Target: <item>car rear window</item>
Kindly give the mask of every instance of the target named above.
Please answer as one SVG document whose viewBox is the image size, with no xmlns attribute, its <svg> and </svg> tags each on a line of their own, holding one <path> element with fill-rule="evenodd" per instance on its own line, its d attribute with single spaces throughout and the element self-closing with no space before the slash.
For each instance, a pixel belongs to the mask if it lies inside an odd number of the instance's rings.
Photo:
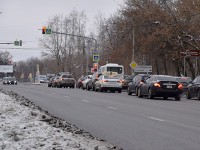
<svg viewBox="0 0 200 150">
<path fill-rule="evenodd" d="M 63 75 L 62 78 L 74 78 L 70 75 Z"/>
<path fill-rule="evenodd" d="M 108 76 L 104 76 L 104 79 L 118 79 L 120 78 L 113 76 L 115 77 Z"/>
<path fill-rule="evenodd" d="M 175 77 L 167 76 L 157 76 L 157 79 L 161 81 L 176 81 Z"/>
</svg>

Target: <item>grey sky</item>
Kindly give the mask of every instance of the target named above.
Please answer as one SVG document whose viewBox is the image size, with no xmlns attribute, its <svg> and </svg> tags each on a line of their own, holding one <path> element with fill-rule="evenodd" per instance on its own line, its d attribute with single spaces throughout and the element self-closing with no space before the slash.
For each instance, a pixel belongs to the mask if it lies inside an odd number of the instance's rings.
<svg viewBox="0 0 200 150">
<path fill-rule="evenodd" d="M 0 16 L 0 42 L 14 42 L 17 38 L 17 40 L 28 41 L 30 42 L 24 43 L 23 42 L 23 46 L 18 48 L 38 48 L 38 39 L 43 36 L 38 29 L 41 29 L 44 24 L 45 26 L 48 19 L 56 15 L 66 15 L 70 13 L 74 9 L 78 11 L 85 11 L 89 20 L 88 19 L 90 26 L 94 21 L 96 15 L 100 12 L 107 18 L 112 14 L 116 12 L 117 8 L 119 8 L 119 4 L 120 4 L 125 0 L 0 0 Z M 8 45 L 4 45 L 0 44 L 0 51 L 5 50 L 9 51 L 13 57 L 13 61 L 25 60 L 33 56 L 40 56 L 40 51 L 36 50 L 32 50 L 8 49 L 6 48 L 16 48 L 16 46 Z"/>
</svg>

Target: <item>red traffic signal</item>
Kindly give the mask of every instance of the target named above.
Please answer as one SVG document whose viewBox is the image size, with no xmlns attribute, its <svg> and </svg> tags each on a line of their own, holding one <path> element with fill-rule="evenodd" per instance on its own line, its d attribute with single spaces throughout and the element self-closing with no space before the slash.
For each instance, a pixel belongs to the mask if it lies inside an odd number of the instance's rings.
<svg viewBox="0 0 200 150">
<path fill-rule="evenodd" d="M 42 28 L 42 34 L 46 34 L 46 27 L 44 25 Z"/>
</svg>

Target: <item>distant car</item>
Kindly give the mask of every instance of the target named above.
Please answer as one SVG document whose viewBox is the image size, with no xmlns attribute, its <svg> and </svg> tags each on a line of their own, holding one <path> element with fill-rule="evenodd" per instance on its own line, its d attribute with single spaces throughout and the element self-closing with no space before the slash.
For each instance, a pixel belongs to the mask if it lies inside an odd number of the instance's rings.
<svg viewBox="0 0 200 150">
<path fill-rule="evenodd" d="M 183 86 L 183 85 L 176 80 L 175 77 L 171 76 L 163 75 L 152 75 L 152 76 L 143 82 L 142 81 L 138 87 L 138 97 L 148 96 L 149 99 L 153 99 L 155 97 L 163 97 L 163 99 L 168 99 L 168 97 L 174 97 L 176 101 L 181 99 L 181 97 Z"/>
<path fill-rule="evenodd" d="M 175 77 L 175 78 L 178 82 L 182 83 L 183 87 L 183 91 L 185 92 L 187 88 L 188 85 L 192 82 L 192 78 L 190 77 Z"/>
<path fill-rule="evenodd" d="M 4 85 L 8 84 L 6 85 L 12 85 L 10 84 L 14 85 L 17 85 L 17 81 L 15 77 L 4 77 L 3 79 L 3 83 Z"/>
<path fill-rule="evenodd" d="M 119 78 L 116 76 L 101 75 L 98 79 L 99 80 L 95 82 L 95 91 L 100 91 L 100 92 L 109 90 L 112 91 L 118 91 L 118 93 L 121 93 L 122 89 L 122 84 Z"/>
<path fill-rule="evenodd" d="M 138 91 L 138 84 L 139 86 L 140 82 L 144 82 L 146 79 L 150 77 L 150 75 L 148 74 L 140 74 L 136 75 L 128 85 L 127 89 L 127 93 L 128 95 L 132 95 L 134 93 L 137 97 Z"/>
<path fill-rule="evenodd" d="M 57 85 L 57 87 L 62 88 L 62 87 L 66 87 L 67 89 L 67 87 L 74 88 L 76 83 L 76 82 L 72 75 L 68 74 L 61 74 L 59 77 Z"/>
<path fill-rule="evenodd" d="M 200 100 L 200 76 L 197 76 L 187 87 L 186 91 L 186 95 L 187 99 L 190 99 L 195 97 L 199 98 L 197 99 Z"/>
<path fill-rule="evenodd" d="M 86 87 L 89 80 L 90 82 L 92 75 L 88 75 L 86 76 L 85 76 L 82 82 L 82 87 L 81 87 L 83 90 L 87 88 Z"/>
<path fill-rule="evenodd" d="M 54 87 L 58 87 L 58 84 L 59 76 L 56 76 L 51 82 L 51 86 Z"/>
<path fill-rule="evenodd" d="M 95 88 L 95 83 L 98 79 L 99 75 L 98 72 L 96 72 L 92 75 L 91 80 L 88 81 L 86 87 L 87 91 L 88 90 L 92 89 L 93 92 Z"/>
<path fill-rule="evenodd" d="M 48 86 L 48 87 L 52 87 L 53 80 L 57 77 L 52 77 L 49 79 Z"/>
<path fill-rule="evenodd" d="M 84 76 L 83 76 L 79 78 L 77 82 L 77 88 L 81 88 L 82 86 L 82 81 L 84 80 Z"/>
<path fill-rule="evenodd" d="M 122 89 L 128 89 L 128 85 L 132 80 L 134 76 L 130 75 L 124 75 L 120 77 L 120 79 L 122 83 Z"/>
</svg>

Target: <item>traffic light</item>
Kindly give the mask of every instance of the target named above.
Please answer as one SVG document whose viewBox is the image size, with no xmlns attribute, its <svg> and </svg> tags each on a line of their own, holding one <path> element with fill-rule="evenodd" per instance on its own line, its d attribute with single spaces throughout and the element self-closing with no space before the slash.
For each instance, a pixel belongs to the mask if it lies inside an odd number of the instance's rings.
<svg viewBox="0 0 200 150">
<path fill-rule="evenodd" d="M 44 25 L 42 28 L 42 34 L 46 34 L 46 27 Z"/>
<path fill-rule="evenodd" d="M 98 64 L 96 62 L 93 66 L 94 70 L 94 72 L 97 72 L 98 70 Z"/>
</svg>

